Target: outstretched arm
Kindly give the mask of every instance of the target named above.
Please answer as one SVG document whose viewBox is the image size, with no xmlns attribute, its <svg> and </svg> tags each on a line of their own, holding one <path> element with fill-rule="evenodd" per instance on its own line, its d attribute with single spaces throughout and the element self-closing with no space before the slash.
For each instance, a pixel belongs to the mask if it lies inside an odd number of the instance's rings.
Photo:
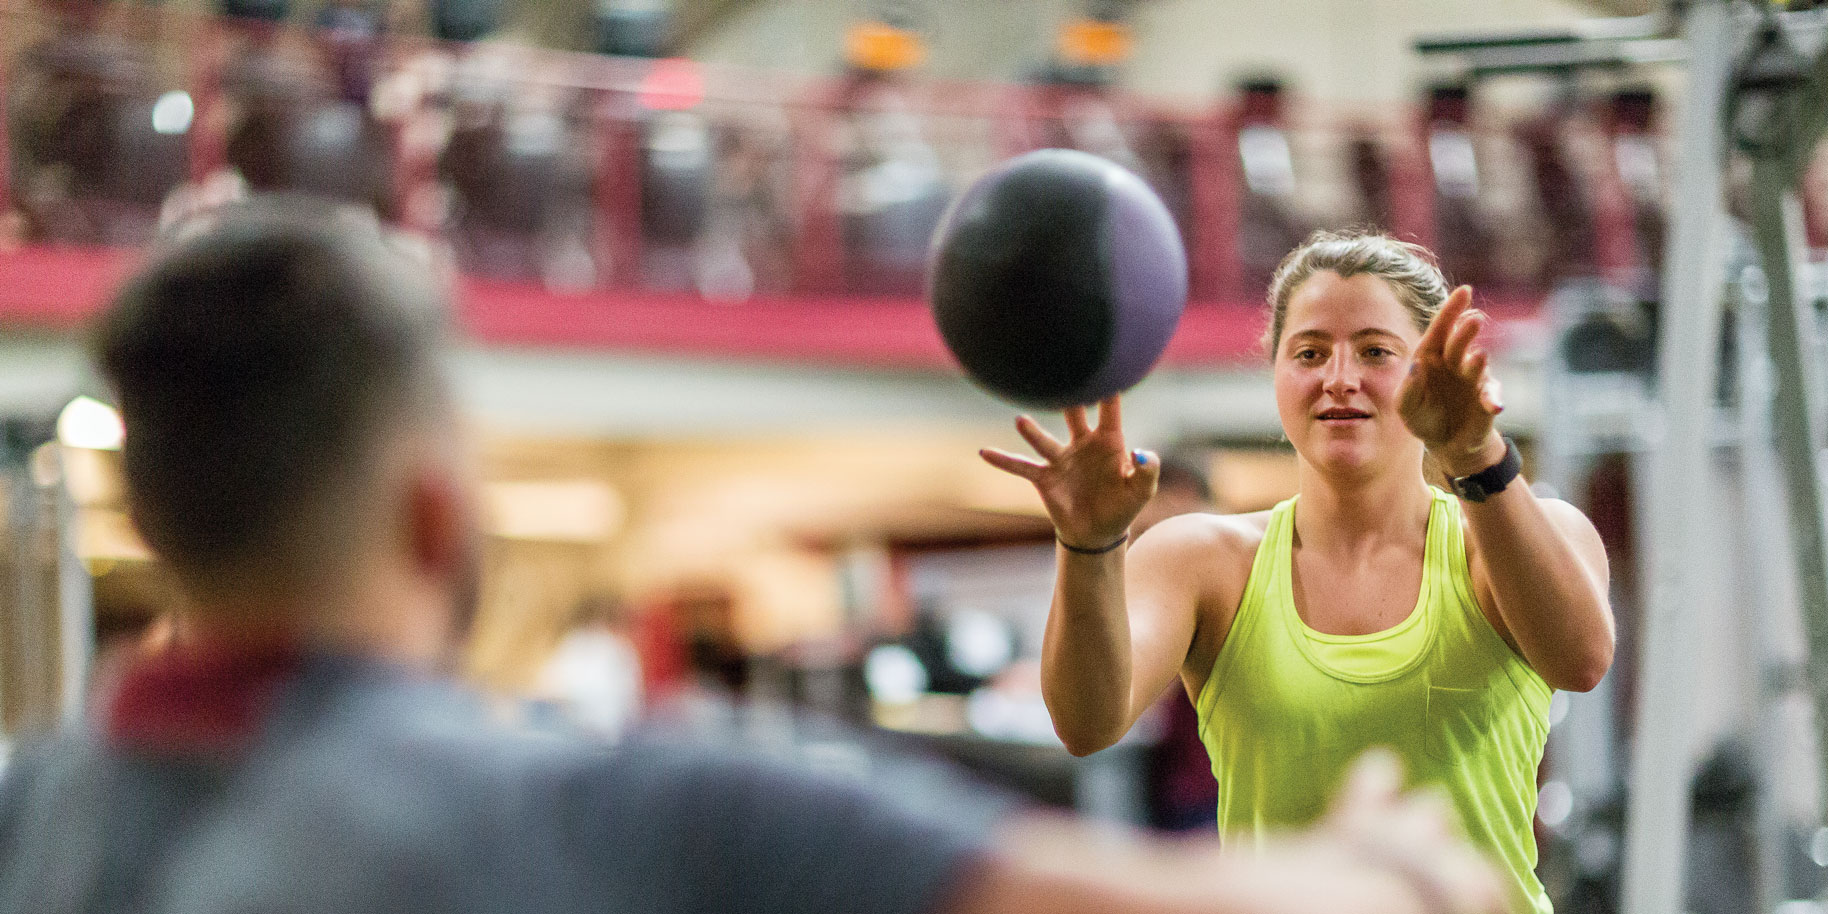
<svg viewBox="0 0 1828 914">
<path fill-rule="evenodd" d="M 1603 545 L 1592 524 L 1574 507 L 1558 500 L 1537 498 L 1521 478 L 1483 501 L 1463 503 L 1475 555 L 1472 571 L 1481 600 L 1488 600 L 1502 622 L 1502 632 L 1550 687 L 1582 692 L 1593 688 L 1611 666 L 1614 644 L 1614 624 L 1608 597 L 1608 567 Z M 1492 424 L 1501 407 L 1497 384 L 1489 372 L 1487 352 L 1475 341 L 1487 318 L 1470 308 L 1471 290 L 1464 286 L 1454 292 L 1418 344 L 1412 371 L 1399 396 L 1404 420 L 1450 476 L 1470 476 L 1500 462 L 1506 447 Z"/>
<path fill-rule="evenodd" d="M 1066 410 L 1070 441 L 1061 443 L 1027 416 L 1018 419 L 1017 429 L 1036 451 L 1039 461 L 987 448 L 982 455 L 993 465 L 1034 484 L 1055 525 L 1058 540 L 1056 585 L 1041 654 L 1043 695 L 1058 735 L 1070 752 L 1080 756 L 1108 747 L 1121 738 L 1179 671 L 1193 638 L 1196 604 L 1184 580 L 1163 570 L 1158 537 L 1133 549 L 1127 540 L 1129 527 L 1155 490 L 1160 458 L 1125 447 L 1118 398 L 1113 397 L 1100 404 L 1099 426 L 1090 427 L 1083 407 Z"/>
<path fill-rule="evenodd" d="M 1221 852 L 1213 838 L 1169 841 L 1107 829 L 1101 832 L 1072 820 L 1025 818 L 1002 834 L 996 851 L 967 873 L 943 911 L 947 914 L 1010 914 L 1035 910 L 1071 914 L 1117 911 L 1151 914 L 1304 914 L 1321 911 L 1343 914 L 1494 914 L 1505 909 L 1500 885 L 1488 863 L 1458 837 L 1445 802 L 1436 797 L 1398 795 L 1399 770 L 1393 758 L 1373 755 L 1356 766 L 1327 820 L 1308 833 L 1287 835 L 1263 848 Z"/>
</svg>

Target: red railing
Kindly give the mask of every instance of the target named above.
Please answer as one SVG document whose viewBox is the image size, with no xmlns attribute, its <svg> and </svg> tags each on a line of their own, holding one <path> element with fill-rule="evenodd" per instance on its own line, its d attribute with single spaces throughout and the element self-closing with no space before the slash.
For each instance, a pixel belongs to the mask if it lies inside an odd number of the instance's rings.
<svg viewBox="0 0 1828 914">
<path fill-rule="evenodd" d="M 319 155 L 314 180 L 352 179 L 362 162 L 353 145 L 367 130 L 385 136 L 386 187 L 370 202 L 404 227 L 447 240 L 478 289 L 514 289 L 515 308 L 543 314 L 541 338 L 567 322 L 555 311 L 529 307 L 526 295 L 561 294 L 580 308 L 669 301 L 700 322 L 730 301 L 750 301 L 749 319 L 798 301 L 852 319 L 867 300 L 884 313 L 915 315 L 925 233 L 948 198 L 978 171 L 1003 157 L 1040 146 L 1075 145 L 1129 163 L 1156 185 L 1183 225 L 1192 270 L 1193 311 L 1219 309 L 1214 322 L 1248 320 L 1263 292 L 1264 248 L 1272 258 L 1309 228 L 1370 222 L 1429 245 L 1438 241 L 1439 207 L 1426 123 L 1410 109 L 1310 115 L 1269 124 L 1233 105 L 1187 112 L 1092 88 L 965 85 L 922 80 L 822 79 L 482 44 L 453 46 L 400 35 L 374 45 L 373 94 L 357 103 L 338 95 L 321 40 L 308 32 L 126 5 L 86 34 L 17 4 L 4 20 L 16 43 L 0 61 L 0 101 L 28 110 L 39 101 L 7 93 L 58 79 L 99 99 L 172 100 L 167 132 L 183 122 L 183 173 L 199 183 L 235 164 Z M 25 217 L 23 242 L 39 251 L 10 268 L 57 261 L 43 246 L 119 245 L 147 240 L 154 213 L 105 231 L 58 223 L 59 206 L 80 209 L 95 187 L 48 188 L 55 169 L 28 153 L 0 172 L 0 201 Z M 1642 267 L 1635 214 L 1609 154 L 1573 165 L 1594 240 L 1590 269 L 1622 280 Z M 1505 243 L 1539 247 L 1530 266 L 1491 271 L 1500 310 L 1526 311 L 1559 272 L 1547 241 L 1561 232 L 1518 181 L 1500 200 L 1541 228 Z M 144 58 L 148 79 L 127 86 L 68 72 L 87 34 Z M 1262 186 L 1239 142 L 1245 126 L 1272 127 L 1269 159 L 1287 155 L 1299 186 Z M 1479 145 L 1515 156 L 1525 150 L 1501 117 L 1488 117 L 1475 128 Z M 1241 353 L 1206 346 L 1182 347 L 1191 359 Z M 0 155 L 27 149 L 35 138 L 14 135 Z M 116 143 L 150 142 L 146 124 L 124 139 Z M 513 323 L 506 304 L 488 326 Z M 1255 334 L 1226 331 L 1227 348 Z M 567 187 L 568 168 L 584 177 Z"/>
</svg>

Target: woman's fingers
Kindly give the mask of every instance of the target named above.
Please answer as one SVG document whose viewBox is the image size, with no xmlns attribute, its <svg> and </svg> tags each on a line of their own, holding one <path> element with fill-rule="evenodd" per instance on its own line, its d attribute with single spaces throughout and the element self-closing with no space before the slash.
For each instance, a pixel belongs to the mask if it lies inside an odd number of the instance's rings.
<svg viewBox="0 0 1828 914">
<path fill-rule="evenodd" d="M 1127 477 L 1128 484 L 1147 491 L 1152 498 L 1159 483 L 1161 464 L 1159 456 L 1152 452 L 1138 449 L 1130 452 L 1130 460 L 1134 470 Z"/>
<path fill-rule="evenodd" d="M 1024 457 L 993 448 L 984 448 L 979 451 L 980 456 L 993 467 L 1032 482 L 1037 481 L 1046 469 L 1044 465 Z"/>
<path fill-rule="evenodd" d="M 1401 764 L 1389 750 L 1371 750 L 1354 763 L 1325 823 L 1367 864 L 1389 870 L 1408 881 L 1429 909 L 1487 912 L 1504 910 L 1502 886 L 1491 866 L 1462 840 L 1451 802 L 1439 789 L 1403 793 Z"/>
<path fill-rule="evenodd" d="M 1066 408 L 1063 413 L 1066 424 L 1073 439 L 1078 439 L 1091 433 L 1085 406 L 1072 406 Z"/>
<path fill-rule="evenodd" d="M 1489 352 L 1482 347 L 1473 347 L 1463 355 L 1458 365 L 1458 373 L 1466 380 L 1476 384 L 1482 383 L 1489 365 Z"/>
<path fill-rule="evenodd" d="M 1504 410 L 1501 383 L 1494 377 L 1487 376 L 1481 388 L 1480 397 L 1481 403 L 1487 412 L 1493 415 L 1500 414 Z"/>
<path fill-rule="evenodd" d="M 1482 348 L 1476 347 L 1466 355 L 1460 367 L 1460 375 L 1469 384 L 1474 385 L 1481 407 L 1489 414 L 1495 415 L 1503 410 L 1501 390 L 1498 380 L 1489 373 L 1489 353 Z"/>
<path fill-rule="evenodd" d="M 1352 765 L 1341 789 L 1334 799 L 1331 818 L 1337 824 L 1350 830 L 1358 829 L 1384 816 L 1399 797 L 1403 777 L 1401 762 L 1394 753 L 1384 749 L 1373 749 L 1362 754 Z"/>
<path fill-rule="evenodd" d="M 1431 321 L 1418 344 L 1416 352 L 1417 358 L 1440 356 L 1443 351 L 1447 340 L 1462 313 L 1470 306 L 1472 295 L 1470 286 L 1460 286 L 1450 294 L 1440 310 Z"/>
<path fill-rule="evenodd" d="M 1446 365 L 1457 368 L 1461 364 L 1485 325 L 1486 319 L 1481 312 L 1474 310 L 1465 312 L 1462 317 L 1455 323 L 1441 354 L 1442 359 Z"/>
<path fill-rule="evenodd" d="M 1055 459 L 1064 451 L 1064 445 L 1055 438 L 1030 417 L 1022 416 L 1017 419 L 1016 429 L 1035 451 L 1043 458 L 1050 461 Z M 1080 419 L 1083 423 L 1083 414 Z"/>
<path fill-rule="evenodd" d="M 1112 395 L 1099 402 L 1098 431 L 1121 436 L 1122 428 L 1120 395 Z"/>
</svg>

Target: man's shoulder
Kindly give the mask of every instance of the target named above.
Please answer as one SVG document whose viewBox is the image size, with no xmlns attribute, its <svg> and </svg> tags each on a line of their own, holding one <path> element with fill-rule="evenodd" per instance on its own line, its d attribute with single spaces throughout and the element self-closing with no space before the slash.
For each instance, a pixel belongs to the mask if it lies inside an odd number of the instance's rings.
<svg viewBox="0 0 1828 914">
<path fill-rule="evenodd" d="M 574 731 L 539 724 L 528 716 L 522 703 L 481 693 L 453 680 L 410 674 L 388 669 L 328 661 L 305 670 L 274 714 L 267 751 L 285 753 L 306 752 L 346 754 L 378 769 L 423 774 L 502 774 L 603 760 L 608 747 Z"/>
</svg>

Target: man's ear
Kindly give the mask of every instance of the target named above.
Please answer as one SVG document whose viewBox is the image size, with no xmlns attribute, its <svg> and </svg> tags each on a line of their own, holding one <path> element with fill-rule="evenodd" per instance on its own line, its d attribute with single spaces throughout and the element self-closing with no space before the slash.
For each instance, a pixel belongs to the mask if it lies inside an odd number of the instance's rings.
<svg viewBox="0 0 1828 914">
<path fill-rule="evenodd" d="M 474 521 L 472 499 L 450 468 L 424 460 L 411 473 L 406 504 L 406 544 L 415 569 L 440 578 L 466 572 Z"/>
</svg>

